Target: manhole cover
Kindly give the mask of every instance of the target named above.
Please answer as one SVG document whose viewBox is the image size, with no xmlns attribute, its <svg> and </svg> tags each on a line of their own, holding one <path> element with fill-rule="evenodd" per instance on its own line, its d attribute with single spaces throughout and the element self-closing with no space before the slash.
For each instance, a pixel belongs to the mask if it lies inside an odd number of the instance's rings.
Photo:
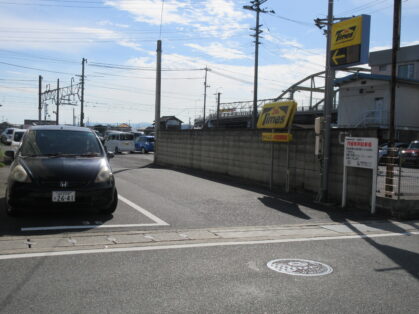
<svg viewBox="0 0 419 314">
<path fill-rule="evenodd" d="M 266 265 L 271 269 L 278 272 L 287 274 L 291 275 L 302 276 L 320 276 L 329 274 L 333 272 L 333 268 L 328 265 L 318 262 L 309 260 L 299 259 L 278 259 L 270 261 Z"/>
</svg>

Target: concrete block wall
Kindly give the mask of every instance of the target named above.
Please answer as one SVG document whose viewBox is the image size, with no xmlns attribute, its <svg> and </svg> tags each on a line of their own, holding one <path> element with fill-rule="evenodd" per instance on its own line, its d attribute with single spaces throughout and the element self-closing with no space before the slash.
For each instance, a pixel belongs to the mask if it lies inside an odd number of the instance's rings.
<svg viewBox="0 0 419 314">
<path fill-rule="evenodd" d="M 156 158 L 157 165 L 176 167 L 183 167 L 224 174 L 268 185 L 270 177 L 271 157 L 271 143 L 261 142 L 261 130 L 241 129 L 233 130 L 212 129 L 214 130 L 206 130 L 160 131 L 159 136 Z M 320 162 L 314 154 L 315 135 L 313 130 L 299 130 L 293 130 L 293 140 L 289 145 L 290 189 L 296 191 L 305 191 L 317 193 L 320 187 Z M 340 129 L 332 130 L 329 187 L 329 195 L 331 199 L 340 202 L 342 190 L 343 160 L 343 144 L 339 143 L 340 132 L 348 132 L 351 136 L 368 137 L 377 137 L 377 129 L 358 129 L 346 130 Z M 369 208 L 371 196 L 371 186 L 372 174 L 371 170 L 350 168 L 348 172 L 348 204 L 353 204 L 359 207 Z M 279 188 L 285 188 L 287 165 L 287 143 L 274 143 L 273 184 Z"/>
</svg>

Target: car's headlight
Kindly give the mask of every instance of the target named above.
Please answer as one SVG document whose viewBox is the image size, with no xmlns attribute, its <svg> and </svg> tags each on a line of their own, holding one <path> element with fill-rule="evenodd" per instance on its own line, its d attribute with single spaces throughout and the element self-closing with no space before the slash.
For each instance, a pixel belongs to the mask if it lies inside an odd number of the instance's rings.
<svg viewBox="0 0 419 314">
<path fill-rule="evenodd" d="M 11 174 L 11 178 L 15 181 L 23 183 L 30 183 L 31 181 L 31 180 L 27 172 L 21 165 L 17 165 L 12 171 Z"/>
<path fill-rule="evenodd" d="M 112 173 L 111 169 L 107 166 L 102 166 L 95 180 L 95 183 L 100 183 L 109 181 L 113 176 Z"/>
</svg>

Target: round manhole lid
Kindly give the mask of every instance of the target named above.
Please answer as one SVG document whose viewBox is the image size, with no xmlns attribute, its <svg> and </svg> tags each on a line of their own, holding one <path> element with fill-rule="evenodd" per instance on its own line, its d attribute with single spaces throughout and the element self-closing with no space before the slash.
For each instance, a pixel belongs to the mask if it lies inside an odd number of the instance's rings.
<svg viewBox="0 0 419 314">
<path fill-rule="evenodd" d="M 329 274 L 333 272 L 333 268 L 326 264 L 315 261 L 300 259 L 278 259 L 270 261 L 266 265 L 271 269 L 278 272 L 298 276 L 320 276 Z"/>
</svg>

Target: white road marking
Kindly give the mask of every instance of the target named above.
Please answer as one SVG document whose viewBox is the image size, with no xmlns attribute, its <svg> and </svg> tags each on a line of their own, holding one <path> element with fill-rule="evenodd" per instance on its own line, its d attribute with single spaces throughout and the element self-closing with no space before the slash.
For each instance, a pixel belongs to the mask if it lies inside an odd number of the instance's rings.
<svg viewBox="0 0 419 314">
<path fill-rule="evenodd" d="M 41 231 L 56 230 L 60 230 L 87 229 L 92 229 L 113 228 L 123 228 L 134 227 L 155 226 L 160 226 L 159 224 L 155 223 L 151 223 L 147 224 L 125 224 L 103 225 L 85 225 L 63 226 L 59 226 L 37 227 L 31 227 L 21 228 L 21 231 Z"/>
<path fill-rule="evenodd" d="M 350 239 L 378 238 L 387 237 L 404 236 L 419 235 L 419 232 L 406 232 L 402 233 L 397 233 L 377 234 L 363 235 L 341 236 L 318 237 L 314 238 L 302 238 L 298 239 L 294 238 L 288 239 L 266 240 L 257 240 L 234 242 L 221 242 L 185 244 L 173 245 L 150 246 L 118 248 L 109 248 L 86 250 L 64 251 L 60 251 L 36 253 L 8 254 L 4 255 L 0 255 L 0 260 L 19 259 L 23 258 L 44 257 L 91 254 L 106 253 L 129 252 L 151 251 L 173 249 L 195 248 L 212 247 L 245 245 L 268 244 L 284 243 L 333 240 Z"/>
<path fill-rule="evenodd" d="M 64 226 L 52 226 L 30 227 L 25 227 L 21 228 L 21 231 L 40 231 L 63 230 L 90 229 L 105 228 L 124 228 L 137 227 L 160 226 L 169 226 L 169 224 L 164 221 L 133 202 L 125 198 L 118 194 L 118 199 L 122 201 L 151 220 L 156 223 L 132 224 L 97 224 L 101 221 L 95 221 L 96 225 L 91 225 L 89 221 L 82 221 L 82 225 Z"/>
<path fill-rule="evenodd" d="M 118 198 L 125 203 L 131 207 L 135 209 L 141 213 L 145 216 L 152 220 L 156 222 L 156 225 L 163 225 L 168 226 L 169 224 L 164 221 L 136 204 L 125 198 L 120 195 L 118 195 Z"/>
</svg>

